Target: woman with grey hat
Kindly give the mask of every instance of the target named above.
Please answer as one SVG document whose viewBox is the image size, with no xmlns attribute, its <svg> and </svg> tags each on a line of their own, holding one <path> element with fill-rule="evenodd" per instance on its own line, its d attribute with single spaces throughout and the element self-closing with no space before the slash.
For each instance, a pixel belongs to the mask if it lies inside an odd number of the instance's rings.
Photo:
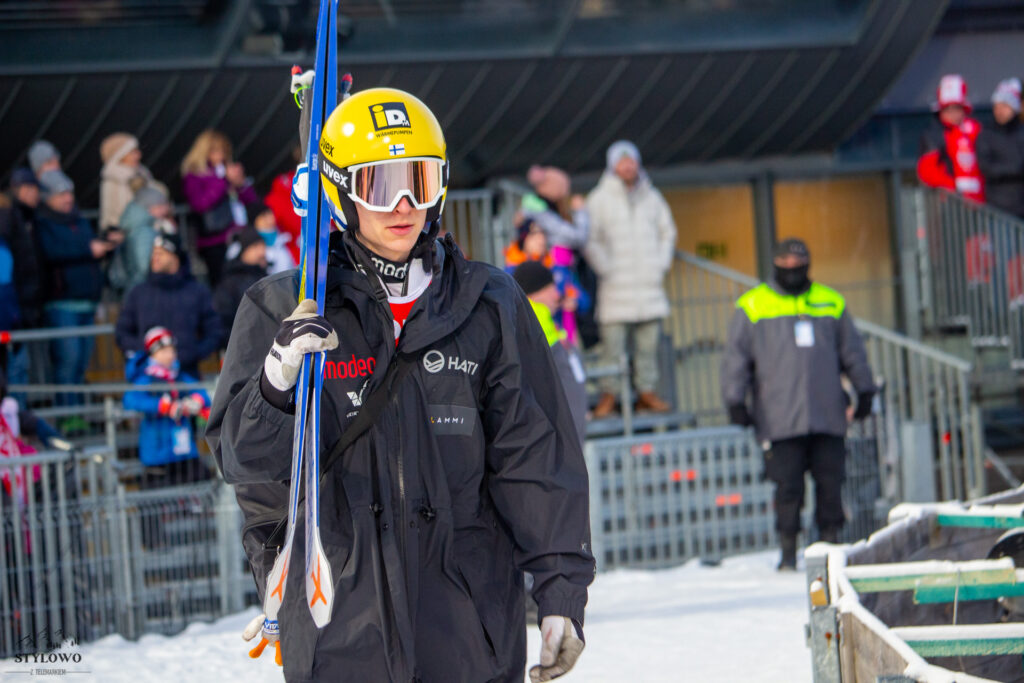
<svg viewBox="0 0 1024 683">
<path fill-rule="evenodd" d="M 173 208 L 167 193 L 161 184 L 155 183 L 139 190 L 120 216 L 118 223 L 125 236 L 124 243 L 115 254 L 108 271 L 108 279 L 112 287 L 119 292 L 126 292 L 146 279 L 149 269 L 154 240 L 158 232 L 178 232 L 172 216 Z"/>
<path fill-rule="evenodd" d="M 119 222 L 123 212 L 137 191 L 151 184 L 153 180 L 151 172 L 141 162 L 142 155 L 137 138 L 129 133 L 119 132 L 108 136 L 101 142 L 100 155 L 104 165 L 101 170 L 99 227 L 101 231 L 119 227 Z"/>
</svg>

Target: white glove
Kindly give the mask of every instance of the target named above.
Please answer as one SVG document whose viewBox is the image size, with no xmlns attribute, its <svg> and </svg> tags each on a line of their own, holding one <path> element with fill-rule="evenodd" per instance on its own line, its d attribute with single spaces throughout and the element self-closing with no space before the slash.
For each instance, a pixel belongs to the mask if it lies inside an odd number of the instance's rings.
<svg viewBox="0 0 1024 683">
<path fill-rule="evenodd" d="M 540 664 L 532 667 L 529 672 L 531 683 L 547 681 L 560 677 L 571 670 L 584 648 L 582 637 L 570 619 L 566 617 L 552 615 L 544 618 L 541 623 L 542 644 Z"/>
<path fill-rule="evenodd" d="M 295 386 L 304 355 L 335 349 L 339 343 L 337 334 L 329 322 L 323 317 L 317 314 L 317 304 L 312 298 L 301 301 L 291 315 L 284 320 L 275 337 L 273 345 L 265 360 L 264 375 L 273 388 L 281 392 L 287 392 Z"/>
<path fill-rule="evenodd" d="M 278 622 L 267 620 L 264 614 L 260 614 L 251 621 L 243 631 L 242 637 L 246 641 L 252 641 L 257 634 L 262 634 L 261 642 L 249 652 L 249 656 L 253 658 L 259 658 L 267 645 L 273 642 L 275 650 L 275 662 L 280 666 L 282 662 L 280 648 L 280 631 Z"/>
</svg>

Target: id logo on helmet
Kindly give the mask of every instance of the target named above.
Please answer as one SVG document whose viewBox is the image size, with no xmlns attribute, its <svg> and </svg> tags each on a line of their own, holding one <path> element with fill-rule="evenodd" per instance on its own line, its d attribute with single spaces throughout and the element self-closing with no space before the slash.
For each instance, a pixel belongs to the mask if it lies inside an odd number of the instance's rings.
<svg viewBox="0 0 1024 683">
<path fill-rule="evenodd" d="M 404 102 L 387 102 L 371 105 L 369 108 L 375 129 L 378 131 L 394 128 L 410 128 L 411 125 Z"/>
</svg>

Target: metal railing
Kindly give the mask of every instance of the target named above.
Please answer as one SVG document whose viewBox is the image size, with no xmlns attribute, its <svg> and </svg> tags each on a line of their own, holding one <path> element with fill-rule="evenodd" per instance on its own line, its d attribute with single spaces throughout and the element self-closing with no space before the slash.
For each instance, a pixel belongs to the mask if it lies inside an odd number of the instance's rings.
<svg viewBox="0 0 1024 683">
<path fill-rule="evenodd" d="M 932 188 L 908 187 L 903 190 L 903 202 L 912 209 L 913 219 L 907 226 L 916 232 L 905 237 L 904 242 L 913 252 L 910 262 L 916 268 L 920 298 L 915 313 L 922 316 L 928 329 L 966 328 L 972 344 L 977 347 L 994 346 L 1010 346 L 1013 360 L 1018 367 L 1024 363 L 1024 220 L 989 206 L 973 202 L 953 193 Z"/>
<path fill-rule="evenodd" d="M 906 490 L 907 482 L 900 480 L 898 455 L 909 433 L 907 427 L 920 426 L 933 442 L 937 478 L 937 499 L 975 497 L 985 492 L 983 435 L 980 410 L 970 391 L 971 363 L 877 325 L 860 319 L 855 322 L 864 339 L 873 372 L 886 388 L 881 398 L 889 424 L 887 443 L 880 446 L 897 495 Z M 759 282 L 748 276 L 685 252 L 677 251 L 678 264 L 671 275 L 669 285 L 671 308 L 669 324 L 679 358 L 676 367 L 681 409 L 696 414 L 701 424 L 722 424 L 725 419 L 720 390 L 720 366 L 729 324 L 739 295 Z"/>
<path fill-rule="evenodd" d="M 621 567 L 661 568 L 676 565 L 694 557 L 715 562 L 725 556 L 775 547 L 773 484 L 765 479 L 763 453 L 751 430 L 732 427 L 711 427 L 655 435 L 588 440 L 585 451 L 590 479 L 592 548 L 600 571 Z M 852 429 L 847 440 L 847 476 L 842 491 L 848 517 L 842 537 L 851 541 L 868 536 L 883 523 L 887 509 L 881 510 L 883 484 L 877 445 L 884 442 L 885 423 L 879 415 Z M 804 524 L 809 540 L 816 537 L 812 519 L 813 503 L 805 505 Z"/>
<path fill-rule="evenodd" d="M 106 447 L 68 452 L 48 452 L 0 460 L 0 477 L 25 484 L 0 493 L 0 658 L 45 651 L 69 637 L 81 643 L 115 633 L 134 639 L 145 633 L 174 634 L 196 619 L 212 619 L 239 611 L 253 600 L 254 591 L 240 543 L 240 512 L 229 487 L 219 480 L 147 491 L 130 490 L 118 481 L 118 462 Z"/>
</svg>

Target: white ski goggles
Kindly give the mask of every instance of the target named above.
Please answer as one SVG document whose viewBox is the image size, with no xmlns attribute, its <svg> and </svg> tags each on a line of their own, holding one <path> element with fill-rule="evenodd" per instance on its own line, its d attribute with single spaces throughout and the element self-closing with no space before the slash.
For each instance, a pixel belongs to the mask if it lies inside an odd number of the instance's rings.
<svg viewBox="0 0 1024 683">
<path fill-rule="evenodd" d="M 381 161 L 351 166 L 345 171 L 327 167 L 329 162 L 323 164 L 323 169 L 340 192 L 344 192 L 351 200 L 372 211 L 393 212 L 403 197 L 407 198 L 415 209 L 427 209 L 433 207 L 442 197 L 444 190 L 444 163 L 437 158 L 413 158 Z"/>
</svg>

